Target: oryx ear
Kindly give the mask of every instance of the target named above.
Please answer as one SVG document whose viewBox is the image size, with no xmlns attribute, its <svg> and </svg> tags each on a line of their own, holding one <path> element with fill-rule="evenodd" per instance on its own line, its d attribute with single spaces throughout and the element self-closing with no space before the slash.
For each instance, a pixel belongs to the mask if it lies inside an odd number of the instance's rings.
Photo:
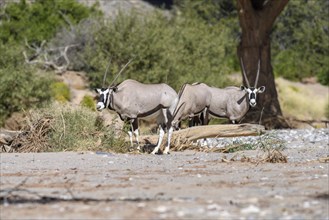
<svg viewBox="0 0 329 220">
<path fill-rule="evenodd" d="M 118 90 L 118 87 L 116 86 L 111 89 L 115 92 L 119 91 Z"/>
<path fill-rule="evenodd" d="M 263 93 L 265 90 L 265 86 L 262 86 L 258 88 L 258 93 Z"/>
<path fill-rule="evenodd" d="M 245 90 L 247 88 L 245 86 L 241 85 L 240 88 L 241 90 Z"/>
<path fill-rule="evenodd" d="M 97 88 L 95 88 L 95 92 L 97 93 L 101 93 L 101 89 Z"/>
</svg>

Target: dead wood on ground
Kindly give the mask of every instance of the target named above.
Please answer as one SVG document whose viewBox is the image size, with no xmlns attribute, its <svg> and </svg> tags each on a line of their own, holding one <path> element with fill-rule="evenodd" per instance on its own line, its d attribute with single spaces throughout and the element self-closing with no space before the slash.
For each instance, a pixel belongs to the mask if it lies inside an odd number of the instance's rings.
<svg viewBox="0 0 329 220">
<path fill-rule="evenodd" d="M 175 150 L 183 150 L 190 147 L 191 143 L 199 139 L 210 138 L 229 137 L 250 136 L 254 136 L 264 134 L 265 130 L 264 126 L 255 124 L 224 124 L 220 125 L 215 125 L 199 126 L 183 129 L 182 130 L 174 131 L 171 143 Z M 158 137 L 157 135 L 145 135 L 140 138 L 144 143 L 152 143 L 156 144 Z"/>
</svg>

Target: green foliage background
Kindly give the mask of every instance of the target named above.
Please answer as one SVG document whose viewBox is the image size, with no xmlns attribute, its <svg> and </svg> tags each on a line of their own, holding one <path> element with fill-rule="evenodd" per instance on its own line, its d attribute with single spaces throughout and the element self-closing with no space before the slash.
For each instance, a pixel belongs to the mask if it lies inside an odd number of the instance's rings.
<svg viewBox="0 0 329 220">
<path fill-rule="evenodd" d="M 329 22 L 329 1 L 325 0 L 313 1 L 315 0 L 305 0 L 303 1 L 291 0 L 277 20 L 272 33 L 272 38 L 273 64 L 276 75 L 286 77 L 284 78 L 300 81 L 303 77 L 316 76 L 321 83 L 325 85 L 329 85 Z"/>
<path fill-rule="evenodd" d="M 70 25 L 64 20 L 67 19 L 74 25 L 94 12 L 96 8 L 88 8 L 78 3 L 74 0 L 35 0 L 33 4 L 28 3 L 24 0 L 21 0 L 17 3 L 7 4 L 2 13 L 1 25 L 0 40 L 2 43 L 15 42 L 22 42 L 26 37 L 30 42 L 39 43 L 44 40 L 48 40 L 52 38 L 58 30 L 59 28 Z"/>
<path fill-rule="evenodd" d="M 50 89 L 49 89 L 54 80 L 50 74 L 37 73 L 38 69 L 30 65 L 26 65 L 22 53 L 25 49 L 25 38 L 31 45 L 40 45 L 41 41 L 45 40 L 49 40 L 54 37 L 57 31 L 64 27 L 70 25 L 64 20 L 68 18 L 72 25 L 77 23 L 82 19 L 90 16 L 97 11 L 93 8 L 88 8 L 79 4 L 73 0 L 36 0 L 33 4 L 29 4 L 24 0 L 17 2 L 11 2 L 0 8 L 0 85 L 0 126 L 2 126 L 5 119 L 14 112 L 40 107 L 51 100 L 53 95 Z"/>
<path fill-rule="evenodd" d="M 232 83 L 227 78 L 227 74 L 232 71 L 229 64 L 233 58 L 233 52 L 229 49 L 235 44 L 234 40 L 229 40 L 230 31 L 225 28 L 225 24 L 220 23 L 210 26 L 201 19 L 187 19 L 182 16 L 177 16 L 170 19 L 159 13 L 153 14 L 146 18 L 141 17 L 134 13 L 126 14 L 120 13 L 116 20 L 110 23 L 108 22 L 103 23 L 99 32 L 95 33 L 95 40 L 93 48 L 89 50 L 84 54 L 86 62 L 93 71 L 90 74 L 92 86 L 100 86 L 103 78 L 103 74 L 111 58 L 110 73 L 107 83 L 111 82 L 115 74 L 119 72 L 123 65 L 133 58 L 133 62 L 129 66 L 119 78 L 118 82 L 128 78 L 132 78 L 147 83 L 155 83 L 164 82 L 170 85 L 175 89 L 178 90 L 182 84 L 188 82 L 192 83 L 198 81 L 207 83 L 211 85 L 220 87 Z"/>
<path fill-rule="evenodd" d="M 69 57 L 72 64 L 69 69 L 76 70 L 82 70 L 86 72 L 91 82 L 91 87 L 98 87 L 102 85 L 103 75 L 110 59 L 111 63 L 106 83 L 109 84 L 125 63 L 133 57 L 133 61 L 116 82 L 131 78 L 148 83 L 166 82 L 177 91 L 183 83 L 200 81 L 219 87 L 235 84 L 226 77 L 233 72 L 240 72 L 236 51 L 240 33 L 236 9 L 236 1 L 228 0 L 217 1 L 213 0 L 196 1 L 192 0 L 175 0 L 173 8 L 169 14 L 164 14 L 158 10 L 151 12 L 146 16 L 142 16 L 133 11 L 129 12 L 123 11 L 115 18 L 105 19 L 95 5 L 91 9 L 72 0 L 36 0 L 32 5 L 23 0 L 19 2 L 10 2 L 0 9 L 0 84 L 0 123 L 14 111 L 19 111 L 26 108 L 37 107 L 50 100 L 52 95 L 48 89 L 53 80 L 49 75 L 42 75 L 34 68 L 25 64 L 22 53 L 26 49 L 24 39 L 32 45 L 38 46 L 44 40 L 58 47 L 74 43 L 79 43 L 79 47 L 70 50 Z M 301 1 L 291 0 L 277 20 L 271 33 L 272 41 L 272 62 L 275 75 L 298 81 L 305 77 L 316 76 L 321 83 L 329 86 L 329 29 L 328 25 L 329 9 L 329 2 L 325 0 L 305 0 Z"/>
<path fill-rule="evenodd" d="M 51 98 L 51 93 L 49 87 L 51 83 L 51 79 L 46 78 L 42 76 L 35 74 L 35 69 L 27 67 L 23 68 L 17 68 L 10 67 L 6 68 L 1 68 L 0 71 L 0 113 L 0 126 L 2 126 L 6 118 L 10 116 L 11 113 L 29 109 L 30 108 L 34 108 L 41 107 L 45 103 Z"/>
</svg>

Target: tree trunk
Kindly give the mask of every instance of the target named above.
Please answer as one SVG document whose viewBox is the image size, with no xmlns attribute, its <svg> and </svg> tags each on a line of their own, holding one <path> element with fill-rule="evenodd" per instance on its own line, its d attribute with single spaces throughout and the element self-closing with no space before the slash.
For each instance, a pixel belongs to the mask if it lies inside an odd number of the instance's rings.
<svg viewBox="0 0 329 220">
<path fill-rule="evenodd" d="M 288 127 L 288 125 L 282 117 L 282 113 L 278 99 L 273 72 L 271 64 L 271 48 L 270 35 L 274 21 L 283 9 L 289 0 L 237 0 L 237 4 L 240 26 L 242 30 L 241 40 L 238 46 L 237 51 L 238 59 L 242 58 L 246 72 L 246 74 L 251 86 L 255 86 L 255 82 L 258 65 L 258 61 L 260 60 L 260 72 L 257 87 L 261 86 L 265 86 L 266 88 L 265 92 L 257 96 L 257 106 L 250 109 L 243 120 L 243 122 L 259 123 L 263 124 L 267 128 L 279 128 Z"/>
</svg>

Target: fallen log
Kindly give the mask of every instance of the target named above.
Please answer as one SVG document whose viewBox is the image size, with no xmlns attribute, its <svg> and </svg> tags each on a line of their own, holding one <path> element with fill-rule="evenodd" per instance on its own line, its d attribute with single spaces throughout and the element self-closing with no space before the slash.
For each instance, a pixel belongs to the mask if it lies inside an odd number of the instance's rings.
<svg viewBox="0 0 329 220">
<path fill-rule="evenodd" d="M 249 136 L 254 136 L 263 134 L 265 131 L 265 127 L 261 125 L 253 124 L 225 124 L 221 125 L 214 125 L 198 126 L 179 130 L 173 132 L 172 142 L 171 140 L 172 145 L 177 145 L 182 143 L 186 143 L 195 141 L 199 139 L 208 138 L 230 137 Z M 140 140 L 144 141 L 145 143 L 149 143 L 156 144 L 158 137 L 157 135 L 144 135 L 146 136 L 141 136 Z"/>
<path fill-rule="evenodd" d="M 14 140 L 21 132 L 22 131 L 13 131 L 2 129 L 0 129 L 0 152 L 9 152 L 11 148 L 10 146 L 11 144 Z"/>
<path fill-rule="evenodd" d="M 226 124 L 224 125 L 216 125 L 198 126 L 180 130 L 173 133 L 173 138 L 182 137 L 186 139 L 188 141 L 195 141 L 199 139 L 206 138 L 228 137 L 249 136 L 254 136 L 262 134 L 265 130 L 264 126 L 255 124 Z"/>
<path fill-rule="evenodd" d="M 2 129 L 0 129 L 0 145 L 5 144 L 10 144 L 16 136 L 20 134 L 22 132 L 20 131 L 13 131 Z"/>
</svg>

